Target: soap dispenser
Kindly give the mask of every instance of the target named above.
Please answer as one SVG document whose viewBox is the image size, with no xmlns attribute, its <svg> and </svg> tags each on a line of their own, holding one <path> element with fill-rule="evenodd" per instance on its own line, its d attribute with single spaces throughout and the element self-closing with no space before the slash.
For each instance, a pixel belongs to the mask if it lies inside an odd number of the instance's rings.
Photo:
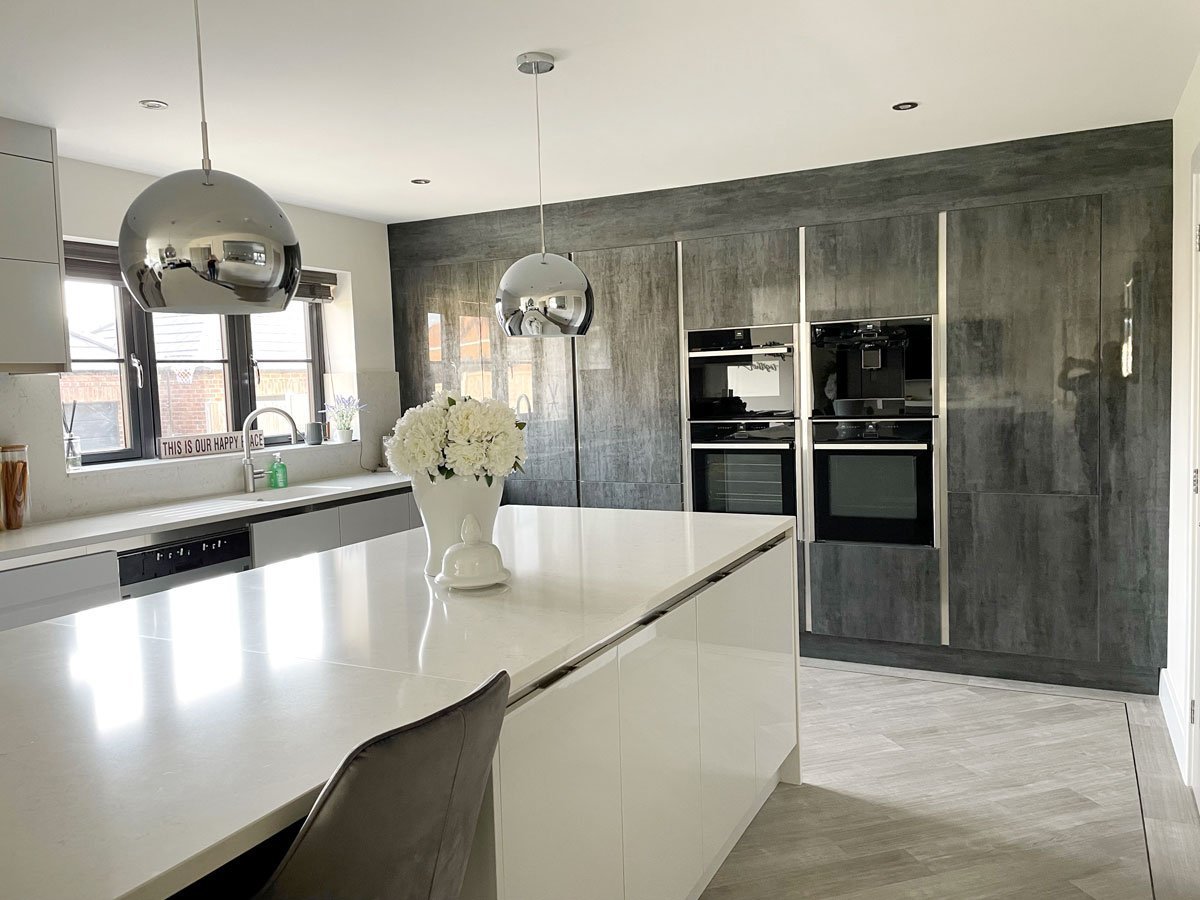
<svg viewBox="0 0 1200 900">
<path fill-rule="evenodd" d="M 280 453 L 275 453 L 273 462 L 270 467 L 268 481 L 269 487 L 274 488 L 284 488 L 288 486 L 288 475 L 287 468 Z"/>
</svg>

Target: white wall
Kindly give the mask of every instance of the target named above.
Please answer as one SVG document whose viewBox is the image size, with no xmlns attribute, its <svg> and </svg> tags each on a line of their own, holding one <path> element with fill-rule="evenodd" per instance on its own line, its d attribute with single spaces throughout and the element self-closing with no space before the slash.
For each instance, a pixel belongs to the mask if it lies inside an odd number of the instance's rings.
<svg viewBox="0 0 1200 900">
<path fill-rule="evenodd" d="M 339 272 L 338 301 L 325 308 L 331 375 L 328 385 L 340 393 L 357 393 L 370 407 L 359 417 L 360 444 L 285 452 L 293 482 L 358 471 L 360 464 L 371 469 L 379 462 L 379 437 L 393 426 L 399 410 L 398 380 L 395 371 L 387 233 L 384 224 L 283 204 L 298 234 L 305 267 Z M 62 460 L 61 423 L 56 376 L 0 376 L 0 442 L 27 442 L 30 446 L 34 520 L 43 520 L 170 501 L 177 498 L 241 489 L 240 465 L 230 457 L 93 469 L 67 476 Z M 60 185 L 64 235 L 115 243 L 124 211 L 154 177 L 70 159 L 60 159 Z"/>
<path fill-rule="evenodd" d="M 1193 693 L 1190 670 L 1190 654 L 1194 652 L 1195 606 L 1189 583 L 1191 559 L 1191 471 L 1197 464 L 1191 438 L 1197 426 L 1191 380 L 1193 315 L 1192 268 L 1197 256 L 1192 243 L 1191 161 L 1200 139 L 1200 58 L 1178 104 L 1174 119 L 1173 338 L 1172 389 L 1170 546 L 1168 620 L 1168 668 L 1163 672 L 1161 694 L 1164 709 L 1182 771 L 1188 776 L 1189 733 L 1186 710 Z"/>
</svg>

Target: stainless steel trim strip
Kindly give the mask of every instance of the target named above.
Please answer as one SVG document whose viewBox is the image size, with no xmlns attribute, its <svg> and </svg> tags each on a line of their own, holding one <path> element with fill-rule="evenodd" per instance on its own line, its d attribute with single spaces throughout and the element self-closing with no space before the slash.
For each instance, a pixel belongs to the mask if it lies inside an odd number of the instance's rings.
<svg viewBox="0 0 1200 900">
<path fill-rule="evenodd" d="M 681 441 L 683 447 L 681 473 L 684 511 L 694 511 L 694 503 L 690 443 L 690 431 L 688 422 L 689 406 L 689 368 L 687 362 L 687 337 L 684 328 L 684 299 L 682 242 L 676 240 L 677 313 L 679 338 L 680 406 Z"/>
<path fill-rule="evenodd" d="M 761 450 L 765 449 L 776 450 L 795 450 L 795 443 L 786 441 L 770 442 L 731 442 L 694 443 L 690 445 L 692 450 Z"/>
<path fill-rule="evenodd" d="M 898 451 L 929 450 L 932 445 L 927 443 L 900 443 L 880 441 L 868 441 L 866 442 L 821 442 L 813 444 L 813 450 L 862 450 L 883 451 L 894 450 Z"/>
<path fill-rule="evenodd" d="M 782 356 L 794 353 L 794 346 L 782 346 L 780 347 L 744 348 L 721 350 L 687 351 L 687 357 L 692 358 L 720 357 L 729 356 L 772 355 Z"/>
<path fill-rule="evenodd" d="M 901 316 L 885 317 L 867 316 L 848 319 L 828 320 L 821 320 L 812 322 L 811 324 L 818 325 L 855 324 L 865 322 L 922 322 L 931 321 L 932 316 Z"/>
<path fill-rule="evenodd" d="M 800 400 L 796 408 L 799 449 L 797 456 L 797 482 L 801 501 L 797 507 L 799 523 L 798 537 L 805 542 L 812 541 L 815 533 L 814 487 L 812 469 L 812 440 L 810 427 L 813 405 L 813 395 L 811 351 L 811 329 L 807 319 L 806 244 L 806 229 L 799 227 L 799 277 L 800 289 L 799 322 L 796 341 L 799 349 L 798 381 Z M 811 625 L 811 610 L 808 606 L 809 596 L 806 583 L 806 625 Z M 807 576 L 807 552 L 806 548 L 806 580 Z"/>
<path fill-rule="evenodd" d="M 948 430 L 947 420 L 948 394 L 945 376 L 947 369 L 947 349 L 948 273 L 947 212 L 939 212 L 938 227 L 938 311 L 933 327 L 935 347 L 933 382 L 935 409 L 937 416 L 935 427 L 935 472 L 934 487 L 935 520 L 934 545 L 939 551 L 939 576 L 941 641 L 942 645 L 950 645 L 949 565 L 948 496 L 949 482 L 947 452 Z"/>
<path fill-rule="evenodd" d="M 932 422 L 936 420 L 936 414 L 927 416 L 897 416 L 893 417 L 883 416 L 856 416 L 848 417 L 824 416 L 813 418 L 811 422 L 829 422 L 833 423 L 846 422 L 890 422 L 894 421 L 917 422 Z"/>
</svg>

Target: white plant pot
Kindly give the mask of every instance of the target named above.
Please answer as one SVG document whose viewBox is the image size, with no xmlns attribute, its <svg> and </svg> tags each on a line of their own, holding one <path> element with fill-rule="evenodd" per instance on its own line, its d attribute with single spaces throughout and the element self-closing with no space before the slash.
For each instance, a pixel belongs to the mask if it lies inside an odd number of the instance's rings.
<svg viewBox="0 0 1200 900">
<path fill-rule="evenodd" d="M 425 568 L 426 575 L 435 576 L 441 573 L 443 556 L 449 547 L 460 542 L 463 523 L 468 514 L 473 514 L 479 523 L 482 541 L 491 543 L 496 516 L 502 495 L 505 477 L 495 477 L 490 488 L 484 479 L 477 480 L 471 477 L 438 478 L 432 483 L 425 474 L 417 474 L 412 479 L 413 493 L 422 517 L 428 544 L 428 555 Z"/>
<path fill-rule="evenodd" d="M 333 431 L 333 442 L 338 443 L 348 443 L 352 442 L 352 429 L 339 429 L 335 428 Z"/>
</svg>

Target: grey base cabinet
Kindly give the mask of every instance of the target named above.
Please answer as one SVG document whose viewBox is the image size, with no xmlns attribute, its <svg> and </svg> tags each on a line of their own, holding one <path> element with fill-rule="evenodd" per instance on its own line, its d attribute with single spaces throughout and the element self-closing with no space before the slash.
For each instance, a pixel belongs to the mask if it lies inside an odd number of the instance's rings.
<svg viewBox="0 0 1200 900">
<path fill-rule="evenodd" d="M 580 506 L 599 508 L 630 509 L 683 510 L 682 484 L 672 484 L 646 483 L 580 482 Z"/>
<path fill-rule="evenodd" d="M 950 627 L 951 646 L 1055 658 L 1094 661 L 1097 655 L 1097 576 L 1099 524 L 1099 499 L 1087 496 L 954 493 L 950 495 L 949 518 Z"/>
<path fill-rule="evenodd" d="M 530 505 L 572 507 L 578 506 L 578 486 L 574 480 L 549 480 L 517 479 L 509 477 L 504 486 L 503 503 L 513 505 Z"/>
<path fill-rule="evenodd" d="M 817 542 L 809 546 L 812 631 L 817 634 L 919 644 L 939 644 L 941 635 L 940 612 L 939 553 L 934 549 L 843 543 Z"/>
</svg>

